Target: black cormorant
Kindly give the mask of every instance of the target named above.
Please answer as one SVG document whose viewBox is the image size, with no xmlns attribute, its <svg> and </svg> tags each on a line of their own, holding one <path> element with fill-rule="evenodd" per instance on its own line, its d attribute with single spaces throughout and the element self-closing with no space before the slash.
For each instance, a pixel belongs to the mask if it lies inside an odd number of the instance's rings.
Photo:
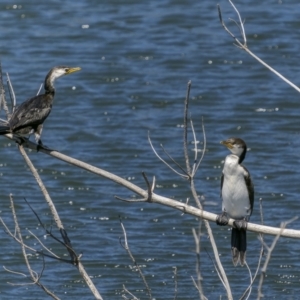
<svg viewBox="0 0 300 300">
<path fill-rule="evenodd" d="M 81 68 L 78 67 L 72 68 L 65 66 L 56 66 L 50 70 L 45 79 L 44 85 L 45 93 L 34 97 L 27 100 L 18 106 L 13 112 L 9 120 L 7 125 L 0 125 L 0 135 L 9 134 L 14 134 L 20 137 L 27 136 L 30 134 L 34 133 L 35 135 L 36 142 L 38 142 L 39 146 L 42 146 L 41 135 L 42 131 L 43 123 L 51 112 L 53 102 L 55 93 L 54 82 L 56 79 L 62 76 L 67 75 L 80 70 Z"/>
<path fill-rule="evenodd" d="M 249 220 L 252 213 L 254 201 L 254 187 L 248 170 L 241 164 L 245 157 L 247 149 L 245 142 L 239 138 L 231 138 L 220 143 L 226 146 L 232 153 L 226 157 L 222 174 L 221 181 L 222 214 L 218 216 L 216 221 L 218 225 L 228 225 L 228 218 L 231 218 L 235 220 L 231 235 L 231 245 L 233 261 L 235 266 L 239 263 L 244 266 L 247 246 L 246 235 L 247 223 Z"/>
</svg>

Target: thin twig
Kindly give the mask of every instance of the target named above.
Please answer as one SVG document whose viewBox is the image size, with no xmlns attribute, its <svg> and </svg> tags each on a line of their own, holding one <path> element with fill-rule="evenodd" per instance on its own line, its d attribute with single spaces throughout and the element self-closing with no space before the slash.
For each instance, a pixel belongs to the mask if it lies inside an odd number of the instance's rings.
<svg viewBox="0 0 300 300">
<path fill-rule="evenodd" d="M 15 225 L 16 232 L 18 236 L 18 238 L 21 242 L 21 247 L 24 259 L 32 281 L 37 285 L 43 289 L 48 295 L 55 299 L 59 300 L 59 299 L 54 293 L 47 289 L 44 285 L 39 282 L 40 279 L 42 274 L 41 274 L 38 276 L 36 272 L 32 270 L 26 252 L 25 247 L 18 222 L 14 206 L 13 198 L 11 194 L 10 197 L 11 208 Z"/>
<path fill-rule="evenodd" d="M 251 289 L 255 280 L 257 279 L 258 273 L 260 269 L 264 252 L 264 238 L 263 234 L 259 234 L 259 239 L 261 243 L 261 247 L 260 249 L 258 261 L 257 265 L 256 270 L 253 277 L 252 277 L 249 285 L 241 297 L 240 300 L 248 299 L 251 293 Z M 259 198 L 260 215 L 261 221 L 262 226 L 264 222 L 263 215 L 262 198 Z"/>
<path fill-rule="evenodd" d="M 54 253 L 42 243 L 42 242 L 32 231 L 28 230 L 28 231 L 39 243 L 42 247 L 43 248 L 48 252 L 54 257 L 59 258 L 59 256 L 58 256 Z"/>
<path fill-rule="evenodd" d="M 177 274 L 177 267 L 173 267 L 174 269 L 173 274 L 174 272 L 174 300 L 177 300 L 178 287 Z"/>
<path fill-rule="evenodd" d="M 162 158 L 159 155 L 156 151 L 153 145 L 150 137 L 150 133 L 148 131 L 148 140 L 151 147 L 154 153 L 158 158 L 160 160 L 175 173 L 180 176 L 184 178 L 188 178 L 189 177 L 185 175 L 180 173 L 177 171 L 172 167 Z"/>
<path fill-rule="evenodd" d="M 128 290 L 123 283 L 123 290 L 127 293 L 132 297 L 134 297 L 130 300 L 140 300 L 130 292 Z"/>
<path fill-rule="evenodd" d="M 152 299 L 151 291 L 150 287 L 149 287 L 145 277 L 143 274 L 141 269 L 137 263 L 129 247 L 126 231 L 121 219 L 120 217 L 120 222 L 122 229 L 124 237 L 124 245 L 121 243 L 121 239 L 120 238 L 120 242 L 123 247 L 127 252 L 132 261 L 136 267 L 140 275 L 147 290 L 148 294 L 150 300 Z"/>
<path fill-rule="evenodd" d="M 217 5 L 219 14 L 219 18 L 222 25 L 226 32 L 230 33 L 229 34 L 235 41 L 239 47 L 240 48 L 244 50 L 256 60 L 267 68 L 292 87 L 297 91 L 300 92 L 300 88 L 293 83 L 266 63 L 253 53 L 249 49 L 245 43 L 246 41 L 246 36 L 244 26 L 242 21 L 240 24 L 241 29 L 244 33 L 244 37 L 243 35 L 244 40 L 244 44 L 228 29 L 223 20 L 221 10 L 219 5 Z M 234 5 L 231 1 L 229 1 L 234 9 L 236 11 L 237 11 L 236 7 Z M 239 18 L 241 20 L 240 15 Z"/>
<path fill-rule="evenodd" d="M 16 98 L 12 84 L 8 73 L 6 73 L 7 79 L 7 83 L 10 96 L 11 102 L 11 109 L 12 113 L 13 113 L 16 107 Z"/>
<path fill-rule="evenodd" d="M 153 181 L 151 185 L 147 177 L 145 172 L 142 172 L 142 174 L 147 186 L 147 188 L 148 194 L 147 192 L 147 197 L 142 198 L 138 199 L 127 199 L 116 196 L 113 196 L 117 199 L 126 202 L 152 202 L 152 195 L 155 188 L 155 176 L 153 177 Z"/>
<path fill-rule="evenodd" d="M 11 208 L 15 225 L 16 232 L 19 240 L 20 240 L 21 247 L 24 259 L 27 266 L 27 268 L 31 277 L 33 281 L 37 282 L 38 280 L 38 278 L 36 278 L 30 266 L 27 255 L 24 245 L 23 240 L 18 222 L 14 205 L 13 198 L 12 194 L 10 194 L 10 200 Z"/>
<path fill-rule="evenodd" d="M 201 226 L 201 221 L 200 221 L 199 225 L 198 234 L 194 228 L 192 228 L 192 230 L 193 234 L 196 248 L 195 253 L 196 251 L 196 267 L 197 281 L 196 283 L 198 287 L 199 295 L 201 300 L 205 300 L 207 299 L 204 294 L 202 285 L 202 281 L 203 279 L 201 275 L 200 260 L 200 244 Z"/>
<path fill-rule="evenodd" d="M 42 83 L 39 88 L 38 93 L 37 91 L 37 95 L 39 95 L 41 90 L 43 87 L 43 83 Z"/>
<path fill-rule="evenodd" d="M 273 242 L 269 248 L 265 243 L 265 246 L 267 249 L 268 250 L 266 256 L 265 262 L 261 271 L 261 274 L 258 287 L 258 294 L 257 299 L 260 299 L 265 296 L 262 293 L 262 288 L 264 279 L 266 275 L 267 267 L 271 258 L 272 253 L 280 237 L 282 232 L 288 224 L 289 224 L 299 218 L 297 217 L 295 217 L 286 222 L 282 222 L 280 227 L 281 229 L 281 231 L 276 236 L 273 241 Z"/>
<path fill-rule="evenodd" d="M 58 229 L 63 228 L 63 225 L 61 221 L 55 206 L 52 200 L 37 171 L 25 151 L 23 145 L 18 145 L 19 150 L 29 168 L 35 179 L 42 192 L 47 203 L 49 207 L 53 218 L 55 222 Z"/>
<path fill-rule="evenodd" d="M 249 286 L 240 299 L 241 300 L 248 300 L 248 299 L 251 294 L 252 289 L 252 285 L 255 279 L 252 278 L 252 274 L 249 266 L 247 262 L 245 260 L 245 266 L 246 266 L 249 273 L 250 283 L 250 285 Z"/>
<path fill-rule="evenodd" d="M 9 120 L 10 116 L 10 115 L 6 100 L 4 87 L 3 82 L 2 70 L 2 66 L 0 62 L 0 85 L 1 97 L 0 108 L 2 103 L 2 105 L 6 115 L 7 120 Z"/>
<path fill-rule="evenodd" d="M 101 295 L 93 283 L 90 277 L 86 272 L 82 264 L 72 248 L 71 243 L 67 236 L 67 234 L 63 226 L 59 216 L 53 202 L 42 181 L 37 171 L 33 165 L 22 145 L 19 145 L 19 150 L 37 182 L 45 198 L 45 199 L 49 206 L 51 212 L 56 224 L 60 231 L 62 237 L 65 243 L 67 249 L 75 265 L 96 299 L 102 299 Z"/>
<path fill-rule="evenodd" d="M 221 282 L 225 289 L 226 289 L 226 287 L 225 283 L 222 278 L 222 275 L 221 275 L 219 270 L 215 262 L 212 258 L 208 251 L 207 250 L 206 248 L 205 250 L 207 254 L 214 266 L 215 270 L 216 271 L 219 278 Z"/>
<path fill-rule="evenodd" d="M 218 267 L 218 272 L 217 272 L 221 281 L 223 285 L 226 290 L 228 299 L 233 299 L 231 290 L 227 276 L 220 259 L 217 246 L 209 223 L 207 220 L 203 220 L 206 229 L 210 240 L 214 255 L 216 263 L 217 269 Z M 200 202 L 195 188 L 194 180 L 192 177 L 190 181 L 191 187 L 191 191 L 193 195 L 195 201 L 199 208 L 203 211 L 202 206 Z M 217 220 L 215 218 L 213 221 Z"/>
<path fill-rule="evenodd" d="M 206 149 L 206 135 L 205 130 L 203 116 L 202 119 L 202 125 L 203 141 L 203 145 L 202 154 L 200 160 L 199 159 L 197 166 L 196 164 L 195 170 L 193 176 L 194 176 L 199 168 L 200 165 L 204 157 Z"/>
<path fill-rule="evenodd" d="M 187 141 L 187 137 L 188 117 L 188 112 L 189 98 L 191 86 L 191 81 L 189 81 L 187 85 L 187 89 L 186 96 L 184 104 L 184 131 L 183 135 L 184 135 L 183 139 L 184 155 L 185 160 L 186 164 L 186 170 L 190 177 L 191 173 L 191 169 L 189 161 L 188 150 Z"/>
<path fill-rule="evenodd" d="M 182 168 L 180 164 L 175 161 L 176 160 L 172 158 L 170 154 L 166 151 L 162 144 L 160 144 L 160 145 L 164 152 L 171 160 L 185 175 L 186 173 L 186 175 L 182 177 L 186 178 L 190 177 L 188 176 L 188 172 L 184 170 L 183 166 Z"/>
<path fill-rule="evenodd" d="M 231 0 L 229 0 L 230 3 L 236 12 L 238 16 L 240 26 L 237 26 L 240 28 L 242 37 L 243 37 L 244 42 L 244 46 L 247 47 L 247 41 L 245 32 L 244 28 L 243 24 L 244 26 L 244 21 L 243 23 L 239 12 Z"/>
</svg>

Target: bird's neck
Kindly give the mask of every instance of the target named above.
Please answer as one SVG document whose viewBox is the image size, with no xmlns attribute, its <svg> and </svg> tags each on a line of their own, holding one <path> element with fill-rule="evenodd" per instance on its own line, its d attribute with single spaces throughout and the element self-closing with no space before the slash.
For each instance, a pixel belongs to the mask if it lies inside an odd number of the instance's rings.
<svg viewBox="0 0 300 300">
<path fill-rule="evenodd" d="M 55 89 L 53 88 L 54 89 L 50 89 L 50 90 L 45 88 L 45 93 L 46 95 L 50 95 L 54 96 L 55 94 Z"/>
<path fill-rule="evenodd" d="M 52 74 L 48 74 L 45 79 L 44 85 L 45 93 L 46 94 L 53 94 L 54 96 L 55 92 L 54 83 L 54 80 L 51 75 Z"/>
<path fill-rule="evenodd" d="M 233 154 L 231 154 L 226 157 L 223 170 L 224 175 L 231 176 L 235 176 L 239 174 L 240 174 L 241 170 L 241 166 L 239 163 L 239 157 Z"/>
</svg>

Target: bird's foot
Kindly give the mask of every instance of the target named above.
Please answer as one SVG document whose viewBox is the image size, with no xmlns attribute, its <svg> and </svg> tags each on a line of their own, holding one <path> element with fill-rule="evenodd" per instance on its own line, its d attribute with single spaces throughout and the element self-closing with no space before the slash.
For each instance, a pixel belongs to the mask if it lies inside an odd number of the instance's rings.
<svg viewBox="0 0 300 300">
<path fill-rule="evenodd" d="M 223 213 L 217 216 L 216 220 L 216 224 L 220 226 L 226 226 L 228 223 L 229 218 L 228 217 L 226 212 L 223 212 Z"/>
<path fill-rule="evenodd" d="M 51 150 L 51 149 L 44 145 L 40 139 L 38 142 L 37 148 L 37 152 L 38 152 L 42 149 L 47 150 Z"/>
<path fill-rule="evenodd" d="M 28 140 L 28 138 L 19 136 L 17 138 L 16 136 L 15 142 L 20 146 L 27 142 Z"/>
<path fill-rule="evenodd" d="M 233 223 L 234 228 L 235 228 L 239 230 L 247 230 L 247 221 L 244 219 L 240 220 L 235 220 Z"/>
</svg>

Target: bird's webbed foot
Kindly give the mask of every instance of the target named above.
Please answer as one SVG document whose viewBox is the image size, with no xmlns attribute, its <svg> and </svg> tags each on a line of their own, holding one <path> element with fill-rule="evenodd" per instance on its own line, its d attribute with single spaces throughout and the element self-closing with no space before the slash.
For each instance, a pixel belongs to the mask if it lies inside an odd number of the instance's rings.
<svg viewBox="0 0 300 300">
<path fill-rule="evenodd" d="M 39 139 L 38 142 L 37 148 L 37 152 L 38 152 L 42 149 L 47 150 L 52 150 L 46 146 L 42 143 L 41 139 Z"/>
<path fill-rule="evenodd" d="M 216 224 L 220 226 L 226 226 L 228 223 L 229 218 L 228 217 L 226 212 L 222 212 L 222 214 L 218 215 L 216 219 Z"/>
<path fill-rule="evenodd" d="M 29 139 L 25 137 L 19 136 L 17 136 L 15 140 L 16 143 L 20 146 L 27 142 L 28 142 Z"/>
<path fill-rule="evenodd" d="M 234 228 L 235 228 L 239 230 L 247 230 L 247 221 L 244 219 L 240 220 L 235 220 L 233 223 Z"/>
</svg>

